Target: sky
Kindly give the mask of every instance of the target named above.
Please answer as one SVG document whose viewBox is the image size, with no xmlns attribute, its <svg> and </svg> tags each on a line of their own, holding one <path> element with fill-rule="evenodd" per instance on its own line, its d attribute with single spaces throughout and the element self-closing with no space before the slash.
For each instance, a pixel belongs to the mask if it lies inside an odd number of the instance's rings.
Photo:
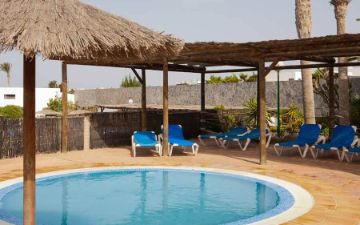
<svg viewBox="0 0 360 225">
<path fill-rule="evenodd" d="M 220 41 L 239 42 L 258 41 L 276 39 L 292 39 L 297 38 L 294 13 L 295 7 L 294 0 L 254 0 L 250 1 L 238 0 L 82 0 L 82 2 L 87 3 L 109 12 L 139 23 L 156 31 L 171 34 L 188 42 L 203 41 Z M 122 79 L 127 75 L 132 74 L 131 70 L 116 68 L 80 66 L 68 66 L 69 87 L 77 89 L 82 88 L 114 88 L 119 87 Z M 320 36 L 336 34 L 336 22 L 333 9 L 328 0 L 312 0 L 313 26 L 313 36 Z M 37 61 L 37 87 L 47 87 L 49 81 L 54 80 L 61 81 L 61 63 L 57 61 L 44 61 L 40 56 Z M 11 87 L 22 87 L 22 55 L 18 52 L 14 51 L 0 54 L 0 63 L 7 62 L 12 63 L 12 76 Z M 360 33 L 360 22 L 356 22 L 356 18 L 360 18 L 360 0 L 353 0 L 349 6 L 347 21 L 347 33 Z M 169 80 L 170 85 L 184 81 L 193 82 L 200 79 L 199 75 L 183 73 L 169 73 Z M 158 86 L 162 84 L 162 72 L 149 71 L 147 77 L 147 85 L 152 86 Z M 6 74 L 0 73 L 0 86 L 6 86 Z M 360 73 L 360 69 L 354 69 L 354 73 Z"/>
</svg>

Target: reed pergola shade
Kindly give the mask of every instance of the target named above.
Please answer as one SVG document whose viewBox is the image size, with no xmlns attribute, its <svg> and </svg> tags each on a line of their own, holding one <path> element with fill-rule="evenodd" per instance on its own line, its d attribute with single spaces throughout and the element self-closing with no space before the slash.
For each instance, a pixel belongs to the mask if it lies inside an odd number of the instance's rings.
<svg viewBox="0 0 360 225">
<path fill-rule="evenodd" d="M 183 41 L 151 30 L 127 19 L 117 16 L 111 14 L 76 0 L 2 0 L 0 3 L 0 52 L 15 49 L 23 53 L 26 56 L 31 58 L 37 54 L 41 54 L 45 59 L 64 60 L 93 60 L 106 62 L 107 59 L 123 60 L 129 62 L 140 62 L 149 61 L 154 58 L 168 57 L 177 55 L 184 45 Z"/>
</svg>

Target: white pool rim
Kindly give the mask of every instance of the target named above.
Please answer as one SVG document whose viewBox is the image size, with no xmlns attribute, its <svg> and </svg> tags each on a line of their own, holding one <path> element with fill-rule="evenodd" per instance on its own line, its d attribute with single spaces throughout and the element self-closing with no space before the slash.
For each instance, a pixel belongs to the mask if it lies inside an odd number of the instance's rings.
<svg viewBox="0 0 360 225">
<path fill-rule="evenodd" d="M 276 178 L 249 172 L 202 167 L 160 166 L 126 166 L 124 167 L 104 167 L 86 168 L 67 170 L 63 170 L 39 174 L 35 177 L 38 179 L 56 176 L 67 175 L 74 173 L 80 173 L 104 171 L 133 169 L 160 169 L 197 171 L 208 172 L 221 173 L 253 178 L 278 185 L 287 190 L 291 194 L 294 199 L 294 204 L 288 209 L 280 213 L 250 224 L 253 225 L 273 225 L 285 223 L 295 219 L 307 213 L 313 208 L 315 201 L 311 194 L 303 188 L 293 183 Z M 23 177 L 12 179 L 0 182 L 0 190 L 19 183 L 23 182 Z M 12 225 L 4 221 L 0 220 L 0 225 Z"/>
</svg>

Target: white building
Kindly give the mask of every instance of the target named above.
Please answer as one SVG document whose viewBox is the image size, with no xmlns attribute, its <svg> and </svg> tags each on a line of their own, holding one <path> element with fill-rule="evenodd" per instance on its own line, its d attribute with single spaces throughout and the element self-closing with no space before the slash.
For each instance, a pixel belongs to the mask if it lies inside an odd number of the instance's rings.
<svg viewBox="0 0 360 225">
<path fill-rule="evenodd" d="M 3 87 L 1 88 L 0 89 L 0 107 L 3 107 L 9 105 L 15 105 L 23 107 L 23 88 Z M 51 98 L 55 98 L 57 96 L 61 96 L 61 93 L 59 88 L 36 88 L 36 111 L 39 111 L 47 107 L 47 104 Z M 74 102 L 74 98 L 75 99 L 73 94 L 68 94 L 68 101 L 70 102 Z"/>
</svg>

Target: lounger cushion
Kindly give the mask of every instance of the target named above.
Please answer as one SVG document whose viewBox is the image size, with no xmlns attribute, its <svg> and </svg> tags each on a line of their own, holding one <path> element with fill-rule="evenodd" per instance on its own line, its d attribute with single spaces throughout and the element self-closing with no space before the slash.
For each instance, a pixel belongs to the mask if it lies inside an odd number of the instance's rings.
<svg viewBox="0 0 360 225">
<path fill-rule="evenodd" d="M 351 147 L 347 150 L 349 150 L 349 152 L 354 153 L 360 153 L 360 147 Z"/>
<path fill-rule="evenodd" d="M 153 147 L 157 145 L 158 143 L 156 139 L 156 135 L 154 132 L 150 131 L 137 131 L 135 132 L 134 133 L 134 141 L 136 145 L 136 146 L 143 147 Z"/>
<path fill-rule="evenodd" d="M 229 135 L 223 138 L 225 140 L 245 140 L 249 139 L 254 140 L 259 140 L 260 136 L 260 133 L 258 128 L 255 129 L 250 131 L 250 133 L 244 135 L 238 136 L 240 135 Z"/>
<path fill-rule="evenodd" d="M 169 144 L 172 145 L 184 147 L 190 147 L 194 145 L 195 144 L 194 142 L 183 139 L 181 139 L 174 137 L 169 137 Z"/>
<path fill-rule="evenodd" d="M 315 144 L 319 137 L 321 130 L 319 125 L 315 124 L 305 124 L 301 126 L 300 130 L 299 135 L 296 140 L 280 143 L 279 144 L 280 146 L 285 147 L 291 147 L 295 145 L 297 145 L 301 147 L 305 146 L 306 144 L 311 145 Z"/>
<path fill-rule="evenodd" d="M 229 131 L 224 133 L 210 134 L 199 135 L 200 138 L 202 139 L 219 138 L 223 138 L 230 135 L 238 135 L 243 134 L 248 131 L 246 130 L 248 129 L 241 127 L 236 127 L 229 130 Z"/>
<path fill-rule="evenodd" d="M 332 137 L 330 142 L 326 144 L 323 144 L 315 145 L 315 148 L 320 149 L 329 150 L 332 148 L 337 148 L 339 149 L 345 147 L 349 148 L 353 142 L 354 140 L 355 135 L 355 131 L 353 127 L 352 126 L 344 125 L 339 125 L 334 128 Z"/>
</svg>

